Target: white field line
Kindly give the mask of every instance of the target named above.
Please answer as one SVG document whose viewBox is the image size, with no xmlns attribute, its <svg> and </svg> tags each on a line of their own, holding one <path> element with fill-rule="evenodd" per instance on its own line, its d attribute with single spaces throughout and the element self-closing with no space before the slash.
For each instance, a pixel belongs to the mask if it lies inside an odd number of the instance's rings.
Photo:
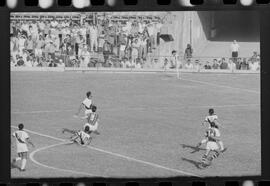
<svg viewBox="0 0 270 186">
<path fill-rule="evenodd" d="M 157 164 L 145 161 L 130 157 L 116 153 L 105 150 L 99 148 L 88 146 L 87 147 L 87 148 L 101 152 L 115 156 L 123 158 L 128 160 L 133 161 L 147 165 L 148 165 L 162 169 L 170 171 L 177 173 L 181 173 L 182 174 L 191 176 L 200 177 L 200 176 L 195 174 L 183 171 L 176 169 L 170 168 Z M 59 138 L 47 135 L 33 131 L 25 129 L 25 131 L 41 136 L 57 140 L 63 142 L 66 140 Z M 13 128 L 18 128 L 15 126 L 10 126 Z"/>
<path fill-rule="evenodd" d="M 70 143 L 71 142 L 63 142 L 59 143 L 47 146 L 40 148 L 37 149 L 30 153 L 29 158 L 30 156 L 31 161 L 32 161 L 36 164 L 42 167 L 44 167 L 50 169 L 57 170 L 55 171 L 68 172 L 74 174 L 78 174 L 88 176 L 94 177 L 98 177 L 98 176 L 88 173 L 84 172 L 71 170 L 67 169 L 63 169 L 51 166 L 46 165 L 37 161 L 34 157 L 35 154 L 41 151 L 48 150 L 50 148 L 56 147 L 62 145 Z"/>
<path fill-rule="evenodd" d="M 234 90 L 239 90 L 251 93 L 260 94 L 260 91 L 258 91 L 247 89 L 235 87 L 233 87 L 225 85 L 221 85 L 209 82 L 202 81 L 189 79 L 183 78 L 180 77 L 180 80 L 188 81 L 196 83 L 209 85 L 213 86 L 218 87 L 226 88 Z"/>
<path fill-rule="evenodd" d="M 151 108 L 151 110 L 174 109 L 180 109 L 197 108 L 208 108 L 212 107 L 217 108 L 222 108 L 239 107 L 243 107 L 256 106 L 260 106 L 260 104 L 253 103 L 255 104 L 243 104 L 221 105 L 210 105 L 192 106 L 188 106 L 170 107 L 157 107 Z M 10 113 L 15 114 L 33 114 L 50 113 L 68 112 L 74 111 L 74 109 L 68 109 L 66 110 L 48 110 L 30 111 L 13 111 Z M 137 111 L 150 109 L 146 107 L 135 107 L 133 108 L 125 108 L 125 110 L 133 110 Z M 99 111 L 107 111 L 116 110 L 107 108 L 109 109 L 103 108 L 105 109 L 99 109 Z"/>
</svg>

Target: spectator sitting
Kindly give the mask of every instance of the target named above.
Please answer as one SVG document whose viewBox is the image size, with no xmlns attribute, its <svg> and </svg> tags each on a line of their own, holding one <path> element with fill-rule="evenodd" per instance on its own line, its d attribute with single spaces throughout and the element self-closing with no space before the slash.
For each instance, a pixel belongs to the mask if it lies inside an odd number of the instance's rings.
<svg viewBox="0 0 270 186">
<path fill-rule="evenodd" d="M 225 62 L 225 58 L 222 58 L 220 66 L 220 69 L 228 69 L 228 65 L 226 61 Z"/>
<path fill-rule="evenodd" d="M 17 64 L 17 66 L 24 66 L 25 63 L 21 55 L 18 59 Z"/>
<path fill-rule="evenodd" d="M 248 64 L 246 60 L 246 58 L 244 58 L 242 62 L 240 64 L 240 69 L 243 70 L 248 70 Z"/>
<path fill-rule="evenodd" d="M 194 68 L 193 64 L 192 64 L 190 59 L 188 59 L 186 64 L 185 65 L 185 69 L 189 69 L 190 70 Z"/>
<path fill-rule="evenodd" d="M 56 66 L 61 67 L 63 67 L 61 68 L 65 67 L 65 65 L 62 59 L 59 59 L 59 64 Z"/>
<path fill-rule="evenodd" d="M 47 66 L 52 67 L 57 67 L 57 65 L 54 60 L 51 59 L 49 65 Z"/>
<path fill-rule="evenodd" d="M 137 60 L 136 63 L 135 68 L 137 69 L 141 69 L 142 67 L 142 66 L 139 60 Z"/>
<path fill-rule="evenodd" d="M 236 69 L 236 65 L 233 61 L 233 58 L 230 58 L 229 61 L 228 65 L 228 69 L 232 71 Z"/>
<path fill-rule="evenodd" d="M 216 58 L 215 60 L 214 58 L 213 62 L 212 69 L 219 69 L 219 65 Z"/>
<path fill-rule="evenodd" d="M 200 69 L 200 63 L 198 59 L 196 59 L 195 62 L 194 69 L 198 72 Z"/>
<path fill-rule="evenodd" d="M 259 65 L 258 62 L 254 62 L 252 59 L 251 62 L 249 64 L 249 68 L 251 71 L 255 71 L 259 69 Z"/>
<path fill-rule="evenodd" d="M 240 65 L 242 61 L 241 62 L 241 58 L 237 58 L 234 62 L 236 66 L 236 69 L 239 70 L 240 70 L 241 66 Z"/>
<path fill-rule="evenodd" d="M 209 61 L 206 61 L 208 62 L 204 65 L 204 69 L 211 69 L 211 66 Z"/>
</svg>

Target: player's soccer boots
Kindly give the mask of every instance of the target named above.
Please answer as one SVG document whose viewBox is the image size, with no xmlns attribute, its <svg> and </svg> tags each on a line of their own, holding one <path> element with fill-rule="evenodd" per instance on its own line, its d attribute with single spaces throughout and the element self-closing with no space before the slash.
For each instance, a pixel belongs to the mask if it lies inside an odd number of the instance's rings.
<svg viewBox="0 0 270 186">
<path fill-rule="evenodd" d="M 224 153 L 227 149 L 227 147 L 224 148 L 224 149 L 219 152 Z"/>
</svg>

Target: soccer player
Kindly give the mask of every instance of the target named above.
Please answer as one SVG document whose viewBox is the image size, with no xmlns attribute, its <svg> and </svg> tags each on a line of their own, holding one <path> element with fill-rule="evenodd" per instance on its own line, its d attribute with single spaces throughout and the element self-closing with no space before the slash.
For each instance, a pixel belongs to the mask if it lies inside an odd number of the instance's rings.
<svg viewBox="0 0 270 186">
<path fill-rule="evenodd" d="M 207 116 L 206 117 L 202 124 L 202 125 L 209 124 L 208 126 L 209 130 L 211 128 L 215 130 L 215 135 L 218 137 L 220 137 L 220 133 L 219 128 L 220 125 L 217 120 L 218 118 L 218 116 L 214 113 L 214 109 L 212 108 L 210 108 L 209 111 L 209 115 Z M 223 143 L 219 138 L 217 141 L 218 145 L 219 144 L 221 151 L 222 152 L 226 151 L 225 150 Z M 201 142 L 200 141 L 196 147 L 198 148 L 204 143 L 206 143 L 208 138 L 203 139 Z"/>
<path fill-rule="evenodd" d="M 85 130 L 79 130 L 79 131 L 67 129 L 65 127 L 62 131 L 62 133 L 67 132 L 73 134 L 70 138 L 73 143 L 77 143 L 77 144 L 85 146 L 90 144 L 92 138 L 91 137 L 89 133 L 90 133 L 90 130 L 88 126 L 87 126 L 83 129 Z"/>
<path fill-rule="evenodd" d="M 16 162 L 21 160 L 21 164 L 20 171 L 25 171 L 25 169 L 27 161 L 27 155 L 28 149 L 27 144 L 33 145 L 31 146 L 34 147 L 34 145 L 30 140 L 28 133 L 23 130 L 24 128 L 24 126 L 21 122 L 18 126 L 18 130 L 13 133 L 12 136 L 15 137 L 16 141 L 17 151 L 18 157 L 14 158 L 12 162 L 12 164 L 15 164 Z"/>
<path fill-rule="evenodd" d="M 217 142 L 219 140 L 217 136 L 216 137 L 217 131 L 215 128 L 208 128 L 205 135 L 207 139 L 206 146 L 206 151 L 202 158 L 201 166 L 202 165 L 204 167 L 209 166 L 213 160 L 219 156 L 220 152 L 220 148 Z M 213 153 L 210 157 L 208 157 L 210 153 L 210 152 L 214 152 Z"/>
<path fill-rule="evenodd" d="M 91 110 L 92 104 L 92 96 L 91 91 L 89 91 L 86 93 L 86 97 L 80 105 L 80 106 L 77 113 L 76 112 L 75 116 L 78 116 L 82 109 L 85 108 L 85 116 L 86 116 L 93 111 Z"/>
<path fill-rule="evenodd" d="M 91 133 L 92 132 L 93 132 L 97 134 L 101 134 L 97 131 L 98 127 L 98 124 L 99 116 L 96 112 L 97 108 L 95 105 L 92 105 L 92 113 L 89 113 L 87 116 L 83 117 L 83 119 L 87 119 L 87 123 L 84 125 L 84 129 L 85 127 L 89 127 Z"/>
</svg>

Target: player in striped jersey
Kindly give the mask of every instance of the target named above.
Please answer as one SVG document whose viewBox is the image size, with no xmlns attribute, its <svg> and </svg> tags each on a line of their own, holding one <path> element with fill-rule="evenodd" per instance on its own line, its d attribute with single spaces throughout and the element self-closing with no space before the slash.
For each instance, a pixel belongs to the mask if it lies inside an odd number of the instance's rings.
<svg viewBox="0 0 270 186">
<path fill-rule="evenodd" d="M 211 163 L 214 159 L 218 157 L 220 153 L 220 148 L 217 142 L 219 141 L 218 137 L 216 136 L 217 132 L 218 131 L 214 128 L 210 128 L 206 131 L 205 135 L 207 139 L 206 146 L 206 151 L 202 158 L 201 164 L 203 168 L 207 167 L 207 166 L 211 165 Z M 212 151 L 213 153 L 210 156 L 210 154 Z"/>
<path fill-rule="evenodd" d="M 209 115 L 207 116 L 206 117 L 202 124 L 203 125 L 208 124 L 208 128 L 210 129 L 211 128 L 215 129 L 215 133 L 217 134 L 214 134 L 218 137 L 220 137 L 220 133 L 219 128 L 220 125 L 217 120 L 218 118 L 218 116 L 214 113 L 214 109 L 210 108 L 209 111 Z M 225 150 L 223 143 L 220 139 L 216 142 L 219 144 L 221 151 L 222 152 L 226 151 Z M 196 147 L 198 148 L 203 144 L 207 142 L 208 138 L 203 139 L 201 142 L 200 141 Z"/>
<path fill-rule="evenodd" d="M 86 116 L 82 118 L 86 118 L 87 119 L 87 123 L 84 126 L 84 128 L 88 126 L 90 130 L 90 132 L 93 132 L 97 134 L 101 134 L 97 131 L 98 127 L 98 124 L 99 116 L 96 112 L 97 108 L 94 104 L 91 109 L 92 109 L 92 113 L 90 113 Z"/>
<path fill-rule="evenodd" d="M 90 144 L 92 137 L 91 139 L 90 133 L 89 135 L 90 130 L 88 126 L 87 126 L 83 129 L 85 130 L 79 130 L 79 131 L 67 129 L 65 127 L 62 131 L 62 133 L 68 132 L 72 134 L 74 134 L 70 137 L 71 139 L 71 141 L 80 145 L 81 145 L 85 146 Z"/>
<path fill-rule="evenodd" d="M 23 130 L 24 126 L 22 123 L 18 125 L 18 130 L 13 133 L 12 136 L 15 137 L 16 141 L 17 151 L 18 157 L 13 159 L 12 164 L 14 165 L 17 161 L 21 160 L 21 166 L 20 170 L 22 171 L 26 171 L 25 170 L 27 159 L 27 155 L 28 149 L 27 144 L 33 145 L 31 146 L 34 147 L 34 145 L 30 140 L 28 133 Z"/>
</svg>

